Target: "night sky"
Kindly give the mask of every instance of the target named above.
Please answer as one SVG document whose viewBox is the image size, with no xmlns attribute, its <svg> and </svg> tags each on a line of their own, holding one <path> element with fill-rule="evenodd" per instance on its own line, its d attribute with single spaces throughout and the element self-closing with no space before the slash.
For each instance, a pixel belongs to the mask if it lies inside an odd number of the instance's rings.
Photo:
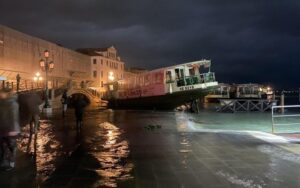
<svg viewBox="0 0 300 188">
<path fill-rule="evenodd" d="M 105 47 L 113 45 L 117 48 L 122 59 L 126 62 L 127 66 L 151 69 L 205 58 L 213 60 L 212 69 L 216 72 L 218 81 L 229 83 L 246 83 L 246 82 L 271 84 L 279 89 L 296 88 L 300 86 L 300 0 L 159 0 L 35 0 L 0 0 L 0 23 L 18 30 L 59 44 L 72 49 L 88 47 Z"/>
</svg>

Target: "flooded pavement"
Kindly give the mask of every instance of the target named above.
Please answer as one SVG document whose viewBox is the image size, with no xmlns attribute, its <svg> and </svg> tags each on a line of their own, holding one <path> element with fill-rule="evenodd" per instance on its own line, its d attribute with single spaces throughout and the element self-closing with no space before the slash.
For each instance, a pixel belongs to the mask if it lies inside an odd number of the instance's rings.
<svg viewBox="0 0 300 188">
<path fill-rule="evenodd" d="M 298 173 L 300 169 L 300 155 L 295 151 L 300 149 L 297 143 L 292 143 L 279 136 L 254 131 L 250 132 L 214 131 L 198 128 L 202 125 L 223 127 L 224 122 L 217 118 L 211 118 L 207 116 L 177 112 L 127 111 L 102 111 L 87 111 L 83 129 L 80 135 L 76 133 L 73 113 L 69 112 L 63 121 L 60 114 L 55 115 L 46 120 L 41 120 L 41 126 L 37 138 L 37 148 L 31 147 L 31 155 L 26 154 L 26 144 L 27 138 L 20 139 L 16 170 L 6 172 L 0 172 L 0 187 L 152 187 L 239 187 L 252 188 L 275 187 L 300 187 L 300 182 Z M 248 121 L 241 116 L 241 121 Z M 241 124 L 240 130 L 244 130 Z"/>
</svg>

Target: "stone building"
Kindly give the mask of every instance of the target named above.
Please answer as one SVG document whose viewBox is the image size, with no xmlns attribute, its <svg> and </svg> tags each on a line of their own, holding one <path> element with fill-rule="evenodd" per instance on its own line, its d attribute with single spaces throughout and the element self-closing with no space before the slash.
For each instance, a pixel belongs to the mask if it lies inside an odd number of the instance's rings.
<svg viewBox="0 0 300 188">
<path fill-rule="evenodd" d="M 77 51 L 90 56 L 91 57 L 90 62 L 91 60 L 91 73 L 93 82 L 92 86 L 93 88 L 98 90 L 102 96 L 106 92 L 107 88 L 106 85 L 108 82 L 120 80 L 124 78 L 124 72 L 125 68 L 124 63 L 118 55 L 117 50 L 112 45 L 111 47 L 105 48 L 94 48 L 78 49 Z"/>
<path fill-rule="evenodd" d="M 42 76 L 46 76 L 40 69 L 39 62 L 43 55 L 44 50 L 48 50 L 50 53 L 50 60 L 54 62 L 54 69 L 49 75 L 49 81 L 48 83 L 50 87 L 58 87 L 71 81 L 76 84 L 83 82 L 88 84 L 92 82 L 90 57 L 81 53 L 68 49 L 54 43 L 50 42 L 25 34 L 4 26 L 0 25 L 0 77 L 6 78 L 6 82 L 12 87 L 18 73 L 21 77 L 21 87 L 25 89 L 36 86 L 33 80 L 35 73 L 40 72 Z"/>
</svg>

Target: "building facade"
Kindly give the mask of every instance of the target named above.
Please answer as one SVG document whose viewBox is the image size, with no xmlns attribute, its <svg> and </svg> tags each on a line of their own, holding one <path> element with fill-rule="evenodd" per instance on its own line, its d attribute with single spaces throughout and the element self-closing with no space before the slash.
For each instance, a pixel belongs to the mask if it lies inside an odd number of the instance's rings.
<svg viewBox="0 0 300 188">
<path fill-rule="evenodd" d="M 83 82 L 88 84 L 92 82 L 90 57 L 72 50 L 65 48 L 54 43 L 50 42 L 25 34 L 4 26 L 0 25 L 0 77 L 7 79 L 5 84 L 11 87 L 16 80 L 17 74 L 21 77 L 20 81 L 21 87 L 28 88 L 32 88 L 37 84 L 32 81 L 35 73 L 39 72 L 43 78 L 46 74 L 41 71 L 39 63 L 40 59 L 43 58 L 43 52 L 47 49 L 50 53 L 50 60 L 54 62 L 54 69 L 49 75 L 49 81 L 48 83 L 50 87 L 58 87 L 70 81 L 74 81 L 74 83 L 79 83 Z"/>
<path fill-rule="evenodd" d="M 112 47 L 104 48 L 96 48 L 78 49 L 77 51 L 90 56 L 91 66 L 91 73 L 93 82 L 92 87 L 98 91 L 103 96 L 107 90 L 106 84 L 113 81 L 117 81 L 122 79 L 124 78 L 125 64 L 118 55 L 117 51 L 115 47 L 111 46 Z"/>
<path fill-rule="evenodd" d="M 85 86 L 97 91 L 103 96 L 107 89 L 106 84 L 109 82 L 120 80 L 124 78 L 124 72 L 125 68 L 124 63 L 118 55 L 116 48 L 112 46 L 107 48 L 94 48 L 80 49 L 76 51 L 63 47 L 57 44 L 22 33 L 8 27 L 0 25 L 0 77 L 1 82 L 0 88 L 5 87 L 16 87 L 17 74 L 21 77 L 20 82 L 20 89 L 32 89 L 39 85 L 43 85 L 46 83 L 37 83 L 34 79 L 36 73 L 39 73 L 45 79 L 45 73 L 41 71 L 39 63 L 40 59 L 43 58 L 43 52 L 47 49 L 50 53 L 50 61 L 54 61 L 54 69 L 48 76 L 49 80 L 48 84 L 50 88 L 57 88 L 70 83 L 77 85 L 79 87 Z"/>
</svg>

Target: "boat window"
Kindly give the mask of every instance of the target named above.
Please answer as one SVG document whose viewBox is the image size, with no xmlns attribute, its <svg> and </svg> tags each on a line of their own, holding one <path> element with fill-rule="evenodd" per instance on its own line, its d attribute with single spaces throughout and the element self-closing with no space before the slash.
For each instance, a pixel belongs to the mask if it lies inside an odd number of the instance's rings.
<svg viewBox="0 0 300 188">
<path fill-rule="evenodd" d="M 175 71 L 176 79 L 180 79 L 179 69 L 175 69 Z"/>
<path fill-rule="evenodd" d="M 172 76 L 171 71 L 166 71 L 166 83 L 168 83 L 172 81 Z"/>
<path fill-rule="evenodd" d="M 184 76 L 184 69 L 180 69 L 180 77 L 183 78 Z"/>
<path fill-rule="evenodd" d="M 189 75 L 191 76 L 195 76 L 195 72 L 194 68 L 190 68 L 192 69 L 189 69 Z"/>
<path fill-rule="evenodd" d="M 143 76 L 139 76 L 139 86 L 143 86 L 144 84 Z"/>
<path fill-rule="evenodd" d="M 148 74 L 144 77 L 144 82 L 145 86 L 149 85 L 151 81 L 151 76 L 152 75 Z"/>
<path fill-rule="evenodd" d="M 249 87 L 245 87 L 244 90 L 244 94 L 251 94 L 251 91 Z"/>
</svg>

